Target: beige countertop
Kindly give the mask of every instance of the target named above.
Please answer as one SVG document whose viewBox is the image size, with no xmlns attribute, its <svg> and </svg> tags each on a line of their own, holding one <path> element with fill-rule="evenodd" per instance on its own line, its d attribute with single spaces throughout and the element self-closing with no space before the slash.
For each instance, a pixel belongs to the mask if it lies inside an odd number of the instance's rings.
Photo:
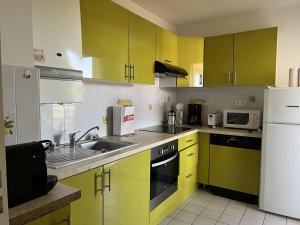
<svg viewBox="0 0 300 225">
<path fill-rule="evenodd" d="M 80 198 L 81 194 L 80 190 L 64 185 L 58 183 L 48 194 L 32 200 L 28 202 L 24 203 L 13 208 L 9 209 L 9 225 L 22 225 L 30 222 L 45 215 L 63 207 L 68 205 L 72 202 Z"/>
<path fill-rule="evenodd" d="M 48 174 L 54 175 L 58 176 L 60 180 L 69 177 L 89 170 L 95 168 L 108 164 L 112 162 L 146 150 L 160 145 L 180 138 L 191 134 L 199 132 L 215 134 L 219 134 L 252 137 L 261 138 L 262 134 L 261 132 L 257 131 L 250 132 L 246 130 L 234 129 L 220 128 L 198 127 L 193 126 L 191 130 L 177 134 L 170 134 L 141 131 L 137 130 L 134 135 L 122 136 L 123 137 L 115 136 L 111 136 L 105 137 L 109 139 L 125 141 L 137 143 L 137 145 L 108 153 L 71 165 L 62 168 L 54 169 L 48 168 Z"/>
</svg>

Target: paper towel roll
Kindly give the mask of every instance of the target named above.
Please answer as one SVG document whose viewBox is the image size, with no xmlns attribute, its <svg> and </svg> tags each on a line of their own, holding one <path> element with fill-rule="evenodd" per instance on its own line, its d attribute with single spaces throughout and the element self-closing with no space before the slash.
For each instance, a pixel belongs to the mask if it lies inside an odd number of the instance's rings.
<svg viewBox="0 0 300 225">
<path fill-rule="evenodd" d="M 290 68 L 289 71 L 289 87 L 297 87 L 298 83 L 298 81 L 297 77 L 293 68 Z"/>
</svg>

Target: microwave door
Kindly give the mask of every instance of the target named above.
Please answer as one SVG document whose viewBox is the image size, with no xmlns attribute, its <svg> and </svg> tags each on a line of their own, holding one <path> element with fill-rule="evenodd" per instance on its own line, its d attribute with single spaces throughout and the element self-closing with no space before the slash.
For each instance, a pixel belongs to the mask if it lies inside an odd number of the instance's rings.
<svg viewBox="0 0 300 225">
<path fill-rule="evenodd" d="M 250 120 L 249 113 L 228 113 L 227 116 L 227 124 L 232 125 L 240 125 L 244 126 L 248 125 Z"/>
</svg>

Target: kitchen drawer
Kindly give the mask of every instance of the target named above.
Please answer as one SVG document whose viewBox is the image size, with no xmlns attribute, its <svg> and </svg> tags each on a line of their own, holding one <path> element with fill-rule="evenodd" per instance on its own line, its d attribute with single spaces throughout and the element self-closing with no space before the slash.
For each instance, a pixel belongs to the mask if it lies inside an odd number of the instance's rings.
<svg viewBox="0 0 300 225">
<path fill-rule="evenodd" d="M 260 166 L 260 157 L 261 151 L 259 150 L 232 147 L 210 144 L 210 167 L 209 184 L 213 186 L 219 187 L 250 194 L 257 195 L 259 190 Z"/>
<path fill-rule="evenodd" d="M 185 173 L 180 175 L 178 181 L 178 198 L 179 204 L 181 204 L 185 202 L 191 195 L 197 191 L 197 164 L 194 164 L 189 167 L 189 170 L 185 171 Z"/>
<path fill-rule="evenodd" d="M 180 152 L 180 159 L 179 172 L 180 176 L 183 175 L 183 176 L 187 175 L 193 171 L 190 170 L 194 169 L 194 165 L 197 165 L 198 161 L 198 144 L 194 144 L 196 145 L 191 146 L 184 150 Z"/>
<path fill-rule="evenodd" d="M 198 135 L 199 134 L 196 133 L 180 138 L 178 143 L 178 147 L 179 151 L 184 149 L 197 143 L 198 141 Z"/>
</svg>

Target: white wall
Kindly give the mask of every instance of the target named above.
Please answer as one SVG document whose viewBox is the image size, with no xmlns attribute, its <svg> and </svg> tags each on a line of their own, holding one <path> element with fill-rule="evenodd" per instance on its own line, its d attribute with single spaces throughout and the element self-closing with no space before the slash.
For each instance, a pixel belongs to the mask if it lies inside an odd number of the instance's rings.
<svg viewBox="0 0 300 225">
<path fill-rule="evenodd" d="M 203 125 L 207 125 L 208 113 L 221 112 L 225 109 L 254 109 L 263 110 L 264 87 L 236 87 L 234 88 L 183 88 L 177 89 L 177 102 L 182 102 L 184 105 L 184 122 L 188 121 L 187 120 L 187 106 L 190 102 L 190 100 L 199 99 L 203 100 L 204 102 L 202 105 L 202 121 Z M 240 106 L 236 105 L 236 100 L 246 102 L 246 106 Z M 249 96 L 255 96 L 255 102 L 249 101 Z"/>
<path fill-rule="evenodd" d="M 2 0 L 0 8 L 0 21 L 2 40 L 1 39 L 2 49 L 2 64 L 9 65 L 13 65 L 29 67 L 33 66 L 33 43 L 32 20 L 32 5 L 31 0 Z"/>
<path fill-rule="evenodd" d="M 56 136 L 56 142 L 65 143 L 69 143 L 68 134 L 71 132 L 80 131 L 84 131 L 99 124 L 100 128 L 99 136 L 107 136 L 107 125 L 102 123 L 102 118 L 107 115 L 107 108 L 116 104 L 118 99 L 131 99 L 134 101 L 135 111 L 135 129 L 160 124 L 163 119 L 163 114 L 164 108 L 160 106 L 160 101 L 166 101 L 169 95 L 175 102 L 176 94 L 175 90 L 161 90 L 155 85 L 138 85 L 130 86 L 96 83 L 84 83 L 84 103 L 61 105 L 51 105 L 49 104 L 41 105 L 41 135 L 42 139 L 49 139 L 54 140 L 54 136 Z M 152 110 L 149 110 L 149 103 L 152 107 Z"/>
<path fill-rule="evenodd" d="M 177 31 L 179 34 L 195 36 L 210 36 L 244 31 L 276 26 L 279 28 L 278 41 L 277 79 L 277 85 L 282 86 L 288 86 L 288 69 L 291 67 L 300 67 L 300 31 L 299 27 L 300 21 L 300 5 L 297 5 L 284 8 L 239 14 L 223 18 L 194 23 L 178 26 Z"/>
<path fill-rule="evenodd" d="M 138 15 L 155 24 L 161 27 L 174 32 L 176 31 L 176 26 L 173 24 L 157 16 L 151 12 L 143 8 L 137 4 L 129 0 L 111 0 L 114 2 L 118 4 L 132 12 Z"/>
</svg>

